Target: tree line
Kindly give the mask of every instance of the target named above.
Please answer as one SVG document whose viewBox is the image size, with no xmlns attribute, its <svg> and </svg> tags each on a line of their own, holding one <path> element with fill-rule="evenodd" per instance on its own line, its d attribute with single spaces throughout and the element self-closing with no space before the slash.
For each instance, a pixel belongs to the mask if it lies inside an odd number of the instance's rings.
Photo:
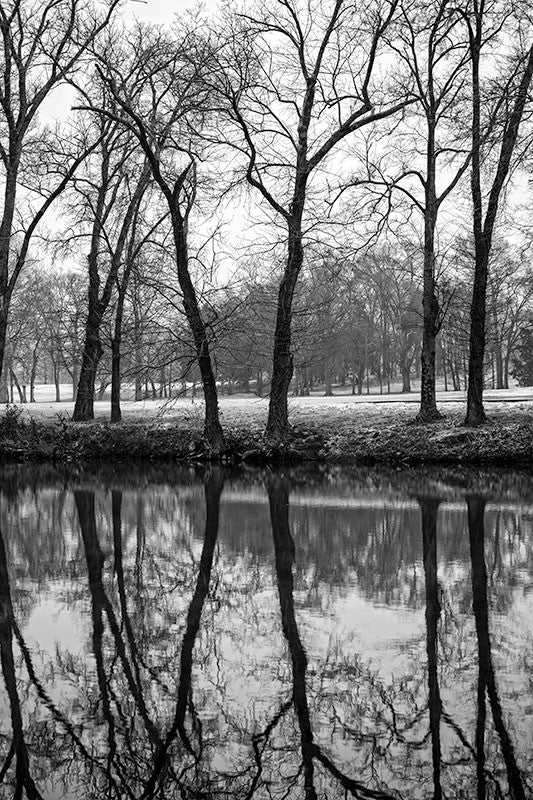
<svg viewBox="0 0 533 800">
<path fill-rule="evenodd" d="M 362 9 L 345 0 L 227 5 L 213 19 L 196 10 L 164 28 L 136 23 L 117 0 L 98 5 L 78 0 L 10 0 L 1 6 L 0 152 L 3 199 L 0 223 L 0 361 L 3 382 L 29 386 L 30 399 L 41 359 L 59 388 L 60 375 L 68 372 L 75 388 L 74 421 L 91 420 L 99 370 L 111 378 L 112 420 L 120 419 L 120 383 L 134 380 L 136 394 L 172 391 L 175 382 L 197 381 L 205 400 L 204 437 L 213 456 L 225 448 L 218 410 L 218 392 L 238 384 L 270 393 L 267 435 L 280 440 L 288 429 L 288 392 L 306 393 L 319 380 L 328 393 L 335 380 L 361 392 L 372 376 L 383 391 L 399 378 L 407 391 L 413 372 L 421 377 L 420 420 L 437 420 L 436 371 L 449 386 L 468 388 L 466 423 L 484 422 L 483 389 L 487 379 L 502 388 L 508 381 L 514 351 L 522 380 L 530 294 L 527 276 L 527 230 L 519 231 L 519 249 L 506 240 L 515 185 L 527 169 L 530 135 L 529 106 L 533 59 L 530 11 L 501 2 L 432 0 L 370 2 Z M 50 123 L 48 106 L 65 90 L 73 110 L 65 119 Z M 42 266 L 43 260 L 60 259 L 74 268 L 48 272 Z M 225 239 L 216 226 L 233 215 L 238 218 Z M 241 213 L 253 220 L 240 238 L 235 230 Z M 23 368 L 26 384 L 18 382 L 17 365 Z"/>
<path fill-rule="evenodd" d="M 294 375 L 290 391 L 295 397 L 312 394 L 410 392 L 421 377 L 422 321 L 421 273 L 413 269 L 412 256 L 377 250 L 347 265 L 337 254 L 322 254 L 301 279 L 294 311 Z M 120 394 L 139 400 L 201 395 L 201 377 L 195 362 L 194 347 L 180 308 L 161 297 L 161 285 L 149 281 L 146 271 L 135 270 L 122 306 L 112 301 L 109 318 L 101 328 L 102 355 L 96 374 L 94 396 L 100 400 L 114 388 L 111 409 L 114 421 L 121 419 Z M 79 272 L 41 268 L 22 278 L 13 300 L 5 360 L 10 402 L 36 402 L 36 383 L 55 384 L 55 401 L 64 400 L 62 385 L 69 381 L 76 396 L 86 323 L 86 278 Z M 217 290 L 209 312 L 218 394 L 253 393 L 260 397 L 268 393 L 276 287 L 272 281 L 254 279 L 253 275 L 241 284 Z M 485 381 L 490 388 L 508 388 L 512 376 L 521 385 L 531 385 L 531 348 L 527 345 L 530 328 L 533 285 L 526 268 L 503 248 L 490 278 Z M 444 391 L 466 389 L 468 370 L 468 299 L 471 288 L 466 276 L 458 277 L 453 288 L 448 287 L 447 310 L 436 351 L 436 377 Z M 114 337 L 117 311 L 120 315 L 120 371 L 113 371 Z"/>
</svg>

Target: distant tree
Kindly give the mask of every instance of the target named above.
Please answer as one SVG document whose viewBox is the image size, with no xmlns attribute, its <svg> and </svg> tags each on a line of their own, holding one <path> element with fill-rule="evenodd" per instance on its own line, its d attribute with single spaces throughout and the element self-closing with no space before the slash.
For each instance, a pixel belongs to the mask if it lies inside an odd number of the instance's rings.
<svg viewBox="0 0 533 800">
<path fill-rule="evenodd" d="M 526 323 L 520 327 L 518 332 L 516 345 L 513 352 L 511 373 L 516 380 L 519 386 L 533 386 L 533 314 L 530 315 Z"/>
</svg>

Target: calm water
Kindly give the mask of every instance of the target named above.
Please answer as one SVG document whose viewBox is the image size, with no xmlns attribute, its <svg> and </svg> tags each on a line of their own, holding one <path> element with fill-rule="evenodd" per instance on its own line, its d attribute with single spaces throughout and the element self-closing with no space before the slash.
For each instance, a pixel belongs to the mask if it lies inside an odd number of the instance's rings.
<svg viewBox="0 0 533 800">
<path fill-rule="evenodd" d="M 0 797 L 57 798 L 277 798 L 530 798 L 533 782 L 533 475 L 509 473 L 470 475 L 417 472 L 248 473 L 228 475 L 216 469 L 203 475 L 184 470 L 83 472 L 14 468 L 0 472 L 0 638 L 3 679 L 0 694 Z"/>
</svg>

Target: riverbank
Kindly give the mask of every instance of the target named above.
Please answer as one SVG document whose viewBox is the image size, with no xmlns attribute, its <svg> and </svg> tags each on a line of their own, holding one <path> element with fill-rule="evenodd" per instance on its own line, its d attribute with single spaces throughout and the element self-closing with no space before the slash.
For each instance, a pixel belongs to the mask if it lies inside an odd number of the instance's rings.
<svg viewBox="0 0 533 800">
<path fill-rule="evenodd" d="M 412 402 L 353 402 L 336 398 L 312 398 L 310 402 L 291 402 L 291 431 L 282 446 L 275 446 L 263 436 L 267 402 L 252 398 L 221 403 L 221 415 L 227 442 L 227 449 L 222 461 L 232 464 L 304 463 L 381 464 L 457 463 L 474 464 L 528 464 L 533 462 L 533 401 L 510 402 L 494 400 L 487 405 L 488 423 L 480 428 L 463 427 L 464 403 L 455 401 L 443 404 L 444 417 L 436 423 L 419 424 L 414 421 L 416 409 Z M 127 413 L 123 422 L 112 425 L 101 417 L 90 423 L 72 423 L 66 413 L 51 415 L 39 403 L 32 406 L 11 406 L 0 414 L 0 459 L 5 462 L 43 461 L 62 462 L 85 461 L 172 461 L 184 463 L 200 462 L 208 458 L 202 439 L 202 406 L 183 403 L 164 406 L 160 404 Z"/>
</svg>

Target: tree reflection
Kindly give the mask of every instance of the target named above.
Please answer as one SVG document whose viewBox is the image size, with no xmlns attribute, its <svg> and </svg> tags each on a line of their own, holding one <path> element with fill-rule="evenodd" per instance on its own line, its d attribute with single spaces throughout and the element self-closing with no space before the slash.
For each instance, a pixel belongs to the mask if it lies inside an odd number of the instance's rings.
<svg viewBox="0 0 533 800">
<path fill-rule="evenodd" d="M 300 737 L 300 747 L 306 800 L 316 800 L 314 759 L 318 760 L 331 776 L 338 781 L 345 794 L 363 800 L 392 800 L 392 795 L 368 787 L 346 775 L 314 742 L 307 695 L 306 676 L 308 662 L 306 652 L 300 636 L 295 614 L 293 569 L 295 552 L 295 548 L 289 525 L 289 482 L 284 476 L 270 474 L 267 479 L 267 486 L 275 554 L 275 564 L 283 634 L 287 640 L 292 666 L 292 699 L 297 717 Z"/>
<path fill-rule="evenodd" d="M 421 513 L 423 548 L 423 558 L 425 582 L 426 608 L 425 612 L 426 628 L 426 648 L 428 668 L 429 706 L 429 715 L 432 749 L 434 800 L 441 800 L 442 796 L 441 777 L 441 744 L 440 729 L 442 708 L 438 676 L 438 626 L 441 610 L 439 596 L 439 587 L 437 571 L 437 522 L 440 500 L 432 496 L 418 497 Z"/>
<path fill-rule="evenodd" d="M 476 730 L 477 778 L 477 795 L 480 800 L 484 800 L 487 795 L 485 771 L 485 744 L 486 710 L 485 698 L 488 694 L 494 725 L 498 735 L 505 764 L 510 797 L 514 800 L 526 800 L 522 777 L 517 765 L 512 742 L 505 723 L 497 688 L 493 663 L 490 636 L 487 591 L 487 572 L 485 558 L 485 535 L 484 520 L 486 500 L 478 495 L 470 495 L 466 498 L 468 513 L 468 522 L 472 575 L 473 602 L 478 652 L 478 687 L 477 691 L 478 711 Z"/>
<path fill-rule="evenodd" d="M 308 707 L 306 685 L 307 657 L 300 638 L 294 610 L 294 587 L 292 570 L 294 559 L 294 545 L 289 526 L 289 492 L 286 480 L 276 476 L 270 476 L 267 483 L 273 536 L 275 551 L 275 562 L 283 632 L 288 644 L 292 662 L 293 698 L 300 731 L 302 760 L 304 777 L 305 800 L 315 800 L 317 796 L 314 784 L 313 737 Z"/>
<path fill-rule="evenodd" d="M 498 655 L 516 644 L 505 627 L 501 645 L 495 638 L 499 613 L 516 609 L 516 593 L 503 579 L 523 588 L 530 573 L 529 522 L 523 510 L 508 508 L 497 517 L 477 494 L 449 503 L 426 488 L 399 507 L 378 501 L 361 507 L 356 496 L 343 508 L 309 504 L 289 473 L 270 473 L 253 483 L 253 498 L 245 478 L 231 479 L 220 511 L 225 475 L 213 469 L 159 493 L 150 488 L 111 488 L 85 481 L 72 490 L 61 487 L 61 501 L 49 490 L 1 506 L 6 546 L 0 534 L 0 648 L 6 690 L 0 696 L 10 728 L 0 727 L 3 789 L 15 798 L 72 797 L 144 800 L 232 797 L 240 800 L 354 798 L 361 800 L 463 798 L 523 800 L 530 790 L 518 765 L 525 754 L 511 716 L 521 701 L 502 681 L 500 700 L 495 673 Z M 36 633 L 31 609 L 51 609 L 80 630 L 75 646 Z M 383 623 L 391 645 L 367 628 L 374 618 Z M 489 628 L 489 604 L 495 613 L 492 649 Z M 519 679 L 529 692 L 527 668 L 522 665 Z M 52 546 L 38 560 L 53 527 Z M 54 547 L 58 548 L 60 565 L 54 564 Z M 31 535 L 40 518 L 44 527 Z M 408 622 L 396 632 L 395 621 Z"/>
<path fill-rule="evenodd" d="M 11 744 L 0 772 L 0 784 L 4 782 L 14 757 L 15 761 L 15 782 L 13 798 L 17 800 L 22 797 L 25 790 L 29 800 L 37 800 L 41 797 L 31 776 L 28 750 L 24 735 L 20 700 L 18 691 L 14 656 L 13 651 L 13 632 L 14 618 L 6 554 L 2 532 L 0 528 L 0 645 L 2 669 L 10 707 L 10 712 L 13 735 Z"/>
<path fill-rule="evenodd" d="M 180 672 L 177 694 L 177 701 L 174 720 L 164 740 L 158 748 L 152 773 L 141 796 L 142 800 L 154 797 L 163 778 L 169 749 L 178 733 L 187 751 L 199 762 L 202 748 L 200 724 L 193 704 L 191 681 L 194 648 L 199 629 L 204 604 L 209 591 L 211 573 L 218 531 L 220 508 L 220 499 L 224 483 L 223 472 L 215 467 L 209 471 L 205 481 L 206 518 L 203 544 L 195 590 L 187 612 L 186 626 L 181 649 Z M 189 734 L 186 730 L 185 721 L 188 708 L 191 714 L 192 728 L 199 738 L 199 748 L 197 753 L 193 748 Z"/>
</svg>

